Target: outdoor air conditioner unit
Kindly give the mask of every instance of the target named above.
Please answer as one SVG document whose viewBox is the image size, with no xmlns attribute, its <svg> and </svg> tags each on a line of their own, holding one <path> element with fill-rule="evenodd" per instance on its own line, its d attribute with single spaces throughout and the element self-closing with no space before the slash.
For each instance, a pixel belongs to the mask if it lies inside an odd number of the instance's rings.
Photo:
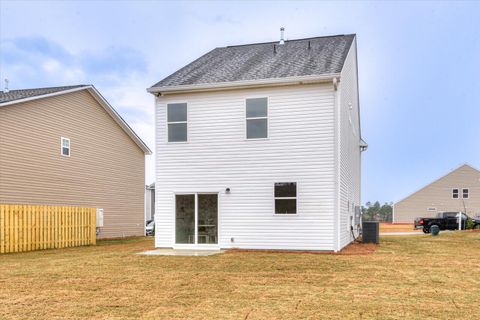
<svg viewBox="0 0 480 320">
<path fill-rule="evenodd" d="M 362 242 L 367 243 L 371 243 L 378 244 L 379 242 L 379 222 L 377 221 L 364 221 L 362 225 Z"/>
</svg>

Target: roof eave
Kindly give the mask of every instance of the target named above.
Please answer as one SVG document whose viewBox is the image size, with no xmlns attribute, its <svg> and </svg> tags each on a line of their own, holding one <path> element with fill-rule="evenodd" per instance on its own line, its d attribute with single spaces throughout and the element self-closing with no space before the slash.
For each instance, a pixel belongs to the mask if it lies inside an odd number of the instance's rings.
<svg viewBox="0 0 480 320">
<path fill-rule="evenodd" d="M 331 73 L 329 74 L 301 76 L 278 78 L 247 80 L 225 82 L 184 85 L 173 86 L 153 87 L 148 88 L 147 92 L 154 94 L 168 94 L 192 92 L 213 91 L 228 89 L 228 90 L 237 89 L 241 89 L 253 87 L 266 87 L 290 85 L 307 84 L 328 82 L 335 78 L 340 78 L 340 73 Z"/>
<path fill-rule="evenodd" d="M 45 94 L 41 94 L 29 97 L 23 98 L 21 98 L 0 103 L 0 107 L 14 104 L 26 102 L 34 100 L 46 98 L 65 94 L 83 90 L 87 89 L 92 86 L 90 85 L 87 85 L 79 87 L 65 90 L 63 90 Z"/>
</svg>

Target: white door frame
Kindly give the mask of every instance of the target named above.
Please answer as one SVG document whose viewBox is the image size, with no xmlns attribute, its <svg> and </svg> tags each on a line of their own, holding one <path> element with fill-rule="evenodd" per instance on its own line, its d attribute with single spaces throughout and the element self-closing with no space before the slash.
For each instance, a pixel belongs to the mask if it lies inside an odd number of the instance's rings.
<svg viewBox="0 0 480 320">
<path fill-rule="evenodd" d="M 174 221 L 172 245 L 173 249 L 195 249 L 216 250 L 220 250 L 219 240 L 220 242 L 220 191 L 205 191 L 188 191 L 174 192 L 173 203 L 174 212 L 173 213 L 174 217 Z M 217 194 L 217 244 L 198 244 L 198 195 L 200 194 Z M 176 244 L 176 196 L 179 195 L 195 195 L 194 204 L 194 244 Z"/>
</svg>

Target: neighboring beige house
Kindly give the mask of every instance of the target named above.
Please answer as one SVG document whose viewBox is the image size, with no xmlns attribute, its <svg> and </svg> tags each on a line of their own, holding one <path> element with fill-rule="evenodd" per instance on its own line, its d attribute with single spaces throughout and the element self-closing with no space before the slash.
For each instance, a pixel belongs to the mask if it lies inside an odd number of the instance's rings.
<svg viewBox="0 0 480 320">
<path fill-rule="evenodd" d="M 413 223 L 416 217 L 434 217 L 438 212 L 455 211 L 465 212 L 470 216 L 480 216 L 480 171 L 467 164 L 465 164 L 450 172 L 402 200 L 394 203 L 393 223 Z"/>
<path fill-rule="evenodd" d="M 145 155 L 151 154 L 150 150 L 93 86 L 89 85 L 18 90 L 0 92 L 0 203 L 39 204 L 96 207 L 104 210 L 104 226 L 99 229 L 98 238 L 144 235 L 144 227 Z"/>
</svg>

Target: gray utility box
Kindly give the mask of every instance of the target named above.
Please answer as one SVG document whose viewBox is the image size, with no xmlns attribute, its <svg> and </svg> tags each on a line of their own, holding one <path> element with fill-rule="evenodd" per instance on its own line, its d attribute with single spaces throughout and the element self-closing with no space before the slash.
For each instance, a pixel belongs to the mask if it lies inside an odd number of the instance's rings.
<svg viewBox="0 0 480 320">
<path fill-rule="evenodd" d="M 373 243 L 378 244 L 379 242 L 379 222 L 377 221 L 364 221 L 362 225 L 362 235 L 363 243 Z"/>
</svg>

